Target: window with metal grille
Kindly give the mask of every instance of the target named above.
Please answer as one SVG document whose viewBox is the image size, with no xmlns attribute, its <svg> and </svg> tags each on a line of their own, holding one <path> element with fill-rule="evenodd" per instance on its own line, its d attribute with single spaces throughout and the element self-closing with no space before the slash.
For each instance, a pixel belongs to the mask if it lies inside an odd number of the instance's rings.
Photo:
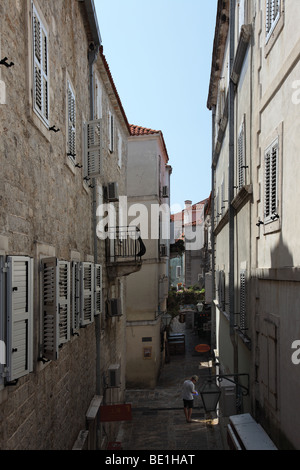
<svg viewBox="0 0 300 470">
<path fill-rule="evenodd" d="M 275 27 L 278 22 L 280 17 L 281 5 L 281 0 L 266 0 L 266 42 L 269 39 Z"/>
<path fill-rule="evenodd" d="M 278 189 L 277 184 L 278 176 L 278 152 L 279 148 L 278 143 L 278 138 L 276 141 L 266 150 L 265 155 L 265 171 L 264 178 L 265 176 L 264 206 L 264 213 L 265 223 L 272 221 L 278 210 Z"/>
</svg>

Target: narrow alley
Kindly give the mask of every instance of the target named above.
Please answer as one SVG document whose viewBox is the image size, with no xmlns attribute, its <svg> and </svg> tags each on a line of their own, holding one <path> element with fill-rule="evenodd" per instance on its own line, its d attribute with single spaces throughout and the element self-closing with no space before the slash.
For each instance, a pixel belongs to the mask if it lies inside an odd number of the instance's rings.
<svg viewBox="0 0 300 470">
<path fill-rule="evenodd" d="M 124 422 L 118 438 L 123 450 L 159 450 L 163 451 L 176 450 L 223 450 L 218 421 L 205 415 L 200 396 L 196 397 L 192 417 L 192 423 L 187 423 L 184 415 L 181 394 L 181 388 L 184 380 L 195 374 L 200 378 L 195 388 L 199 391 L 204 380 L 204 376 L 208 374 L 208 365 L 207 358 L 195 351 L 195 347 L 199 342 L 199 338 L 192 328 L 187 328 L 185 323 L 181 324 L 173 320 L 172 332 L 180 332 L 185 334 L 186 345 L 184 354 L 170 356 L 170 362 L 165 364 L 155 389 L 135 390 L 126 390 L 126 402 L 132 404 L 132 421 Z"/>
</svg>

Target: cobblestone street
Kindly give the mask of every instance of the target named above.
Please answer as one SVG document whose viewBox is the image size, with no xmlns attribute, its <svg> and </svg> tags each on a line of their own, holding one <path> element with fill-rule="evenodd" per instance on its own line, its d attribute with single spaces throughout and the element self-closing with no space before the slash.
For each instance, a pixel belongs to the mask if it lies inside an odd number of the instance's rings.
<svg viewBox="0 0 300 470">
<path fill-rule="evenodd" d="M 200 397 L 196 397 L 192 417 L 193 423 L 187 423 L 184 415 L 181 394 L 181 389 L 183 381 L 195 374 L 200 378 L 195 388 L 199 390 L 203 382 L 203 376 L 208 374 L 208 365 L 207 358 L 196 352 L 194 348 L 199 342 L 198 335 L 190 328 L 185 328 L 185 324 L 176 323 L 173 327 L 173 332 L 180 332 L 185 334 L 186 343 L 185 354 L 170 356 L 170 362 L 164 365 L 156 388 L 152 390 L 128 390 L 126 394 L 126 402 L 132 404 L 132 421 L 124 423 L 117 439 L 122 443 L 122 450 L 162 450 L 166 451 L 179 450 L 222 450 L 223 448 L 217 419 L 210 419 L 205 414 Z"/>
</svg>

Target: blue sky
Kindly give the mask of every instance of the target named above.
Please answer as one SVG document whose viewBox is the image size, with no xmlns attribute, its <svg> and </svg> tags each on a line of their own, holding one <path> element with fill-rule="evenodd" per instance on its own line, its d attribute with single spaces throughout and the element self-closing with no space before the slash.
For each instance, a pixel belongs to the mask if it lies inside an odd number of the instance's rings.
<svg viewBox="0 0 300 470">
<path fill-rule="evenodd" d="M 169 156 L 169 162 L 173 169 L 171 180 L 171 205 L 179 205 L 183 208 L 185 199 L 190 199 L 194 204 L 209 196 L 211 189 L 211 113 L 206 106 L 208 93 L 217 6 L 217 0 L 153 0 L 149 2 L 134 0 L 94 0 L 105 54 L 129 123 L 162 131 Z"/>
</svg>

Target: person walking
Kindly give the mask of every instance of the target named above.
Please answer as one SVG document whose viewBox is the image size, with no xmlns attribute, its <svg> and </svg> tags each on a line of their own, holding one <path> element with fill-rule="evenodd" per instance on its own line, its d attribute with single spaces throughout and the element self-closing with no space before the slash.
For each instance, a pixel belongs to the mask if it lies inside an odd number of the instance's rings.
<svg viewBox="0 0 300 470">
<path fill-rule="evenodd" d="M 183 384 L 182 391 L 182 396 L 184 407 L 184 412 L 186 419 L 187 422 L 190 423 L 192 422 L 191 418 L 193 409 L 194 400 L 194 396 L 195 396 L 199 395 L 195 389 L 195 384 L 196 384 L 198 380 L 198 376 L 197 375 L 193 375 L 190 380 L 185 380 Z"/>
</svg>

